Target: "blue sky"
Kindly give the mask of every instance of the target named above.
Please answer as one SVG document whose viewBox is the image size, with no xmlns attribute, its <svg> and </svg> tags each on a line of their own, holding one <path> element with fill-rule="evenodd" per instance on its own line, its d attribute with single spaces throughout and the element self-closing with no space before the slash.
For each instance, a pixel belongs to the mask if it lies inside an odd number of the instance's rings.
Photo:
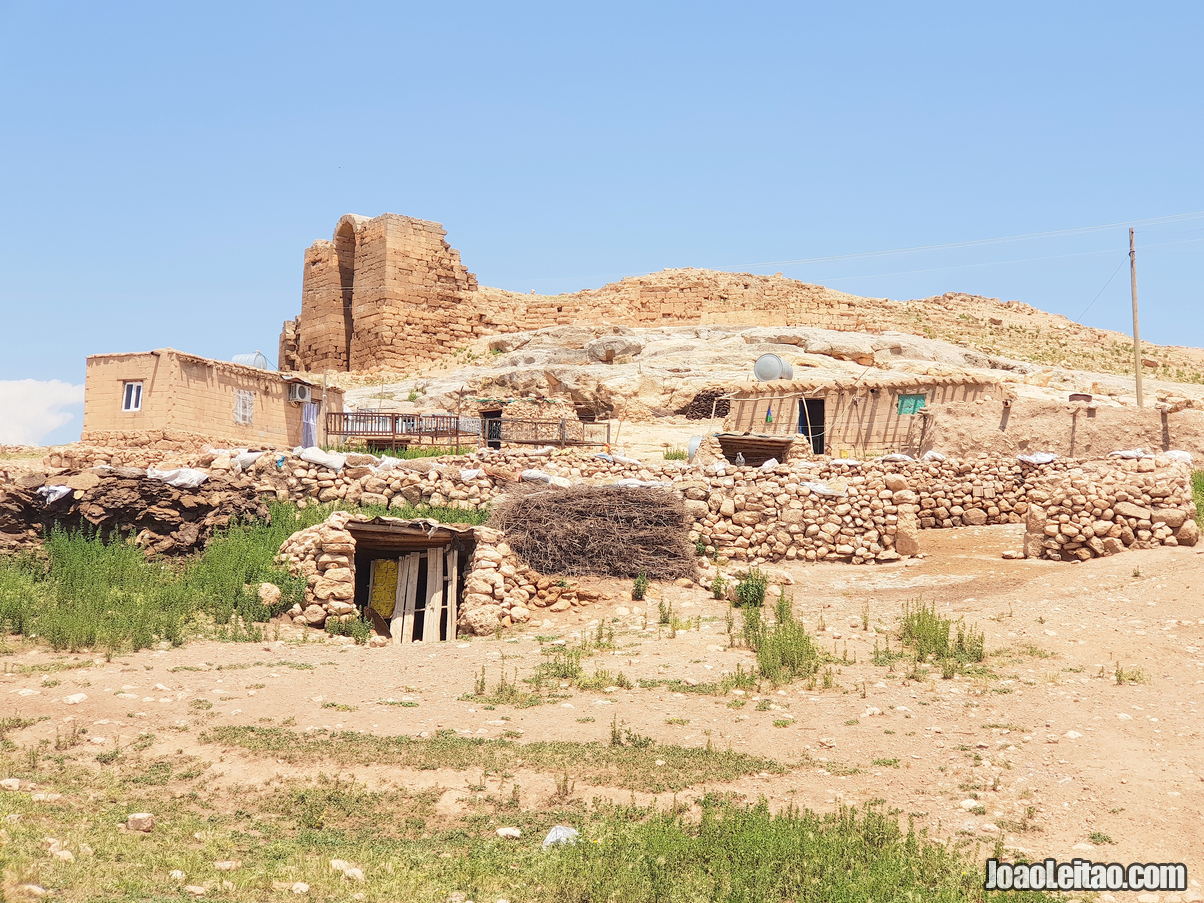
<svg viewBox="0 0 1204 903">
<path fill-rule="evenodd" d="M 0 74 L 4 88 L 0 235 L 1 380 L 82 382 L 85 354 L 170 346 L 217 357 L 260 348 L 274 358 L 279 323 L 297 312 L 303 247 L 329 235 L 340 214 L 395 212 L 441 221 L 482 284 L 546 292 L 572 290 L 668 266 L 695 266 L 775 272 L 861 294 L 907 298 L 955 290 L 1016 299 L 1078 318 L 1097 326 L 1128 329 L 1128 273 L 1106 280 L 1125 259 L 1125 228 L 997 244 L 794 265 L 748 265 L 1040 232 L 1204 211 L 1204 95 L 1198 56 L 1204 33 L 1204 6 L 1186 3 L 961 3 L 543 4 L 73 3 L 0 0 Z M 1204 345 L 1200 313 L 1204 216 L 1138 228 L 1144 337 L 1157 342 Z M 28 383 L 0 383 L 0 414 L 36 404 Z M 34 418 L 47 440 L 78 436 L 78 417 L 59 423 Z"/>
</svg>

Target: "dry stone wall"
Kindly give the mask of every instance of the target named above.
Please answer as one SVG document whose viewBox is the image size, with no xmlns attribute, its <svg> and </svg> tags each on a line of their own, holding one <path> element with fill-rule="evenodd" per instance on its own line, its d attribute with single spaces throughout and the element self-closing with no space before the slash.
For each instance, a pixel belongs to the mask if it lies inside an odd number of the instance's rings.
<svg viewBox="0 0 1204 903">
<path fill-rule="evenodd" d="M 1196 545 L 1200 534 L 1192 492 L 1190 469 L 1182 462 L 1151 456 L 1138 459 L 1077 464 L 1037 482 L 1029 495 L 1031 506 L 1026 519 L 1025 556 L 1055 560 L 1084 560 L 1111 555 L 1130 548 L 1150 548 L 1162 545 Z"/>
</svg>

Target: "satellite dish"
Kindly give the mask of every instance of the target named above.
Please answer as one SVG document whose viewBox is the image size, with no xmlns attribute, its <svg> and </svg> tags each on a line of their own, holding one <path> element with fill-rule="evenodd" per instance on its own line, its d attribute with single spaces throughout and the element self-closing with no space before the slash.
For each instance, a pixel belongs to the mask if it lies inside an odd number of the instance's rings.
<svg viewBox="0 0 1204 903">
<path fill-rule="evenodd" d="M 760 356 L 754 363 L 753 372 L 758 381 L 768 381 L 784 379 L 791 379 L 793 375 L 792 366 L 776 354 L 768 353 Z"/>
</svg>

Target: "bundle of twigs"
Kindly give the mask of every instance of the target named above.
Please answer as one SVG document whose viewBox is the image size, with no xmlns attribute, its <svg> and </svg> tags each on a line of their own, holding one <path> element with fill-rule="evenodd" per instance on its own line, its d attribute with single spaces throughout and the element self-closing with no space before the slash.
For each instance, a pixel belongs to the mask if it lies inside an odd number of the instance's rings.
<svg viewBox="0 0 1204 903">
<path fill-rule="evenodd" d="M 695 552 L 686 535 L 691 527 L 681 498 L 663 489 L 579 486 L 570 488 L 543 488 L 508 494 L 493 510 L 489 524 L 503 531 L 513 550 L 531 567 L 544 574 L 609 576 L 633 578 L 643 574 L 652 579 L 674 579 L 695 574 Z"/>
</svg>

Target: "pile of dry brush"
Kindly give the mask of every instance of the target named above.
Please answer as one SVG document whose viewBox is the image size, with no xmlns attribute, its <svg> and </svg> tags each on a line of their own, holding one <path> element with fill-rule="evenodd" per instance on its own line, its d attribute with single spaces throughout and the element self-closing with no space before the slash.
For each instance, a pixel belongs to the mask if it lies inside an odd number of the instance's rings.
<svg viewBox="0 0 1204 903">
<path fill-rule="evenodd" d="M 695 551 L 687 536 L 691 525 L 680 497 L 662 489 L 579 486 L 570 488 L 542 488 L 510 493 L 493 509 L 489 524 L 505 532 L 507 541 L 523 561 L 540 573 L 573 576 L 607 576 L 633 578 L 641 574 L 653 579 L 673 579 L 695 575 Z"/>
</svg>

